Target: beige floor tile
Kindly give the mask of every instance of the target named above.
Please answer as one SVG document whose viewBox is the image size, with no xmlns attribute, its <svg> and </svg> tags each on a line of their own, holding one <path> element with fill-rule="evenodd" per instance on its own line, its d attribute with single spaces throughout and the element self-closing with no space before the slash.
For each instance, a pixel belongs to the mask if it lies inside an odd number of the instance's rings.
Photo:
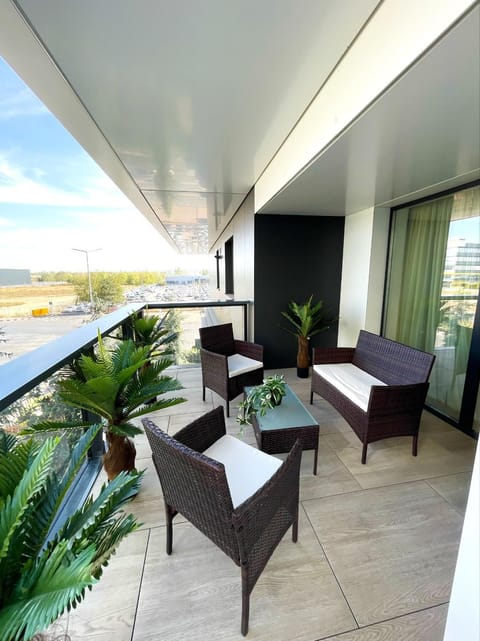
<svg viewBox="0 0 480 641">
<path fill-rule="evenodd" d="M 173 416 L 185 414 L 190 414 L 200 412 L 205 412 L 212 408 L 211 396 L 206 395 L 205 403 L 202 399 L 202 393 L 201 388 L 186 388 L 174 392 L 170 392 L 164 395 L 165 398 L 172 397 L 181 397 L 186 399 L 186 401 L 162 410 L 151 415 L 166 416 Z"/>
<path fill-rule="evenodd" d="M 447 613 L 447 605 L 442 605 L 373 625 L 354 631 L 328 638 L 328 641 L 442 641 Z"/>
<path fill-rule="evenodd" d="M 149 531 L 138 531 L 131 534 L 121 543 L 117 552 L 105 569 L 99 584 L 95 585 L 91 592 L 87 591 L 85 599 L 76 609 L 72 610 L 68 616 L 68 633 L 73 641 L 130 641 L 135 617 L 138 595 L 149 534 Z"/>
<path fill-rule="evenodd" d="M 326 436 L 329 444 L 362 487 L 367 488 L 471 471 L 473 467 L 476 442 L 458 430 L 444 424 L 438 430 L 428 427 L 420 432 L 417 458 L 411 455 L 412 438 L 408 437 L 389 438 L 368 445 L 367 464 L 361 465 L 361 443 L 353 432 Z"/>
<path fill-rule="evenodd" d="M 178 368 L 176 375 L 177 380 L 182 384 L 184 388 L 192 388 L 201 389 L 202 383 L 202 375 L 200 366 L 194 366 L 190 367 L 186 367 Z"/>
<path fill-rule="evenodd" d="M 200 411 L 189 413 L 174 415 L 170 417 L 169 427 L 168 432 L 171 435 L 173 435 L 187 425 L 212 409 L 214 407 L 206 405 L 205 403 L 206 407 Z"/>
<path fill-rule="evenodd" d="M 314 451 L 306 451 L 302 452 L 301 476 L 300 491 L 300 500 L 315 498 L 355 491 L 361 488 L 356 479 L 352 476 L 348 470 L 332 450 L 323 436 L 319 436 L 319 446 L 317 470 L 317 476 L 313 475 L 313 465 Z"/>
<path fill-rule="evenodd" d="M 462 525 L 461 516 L 425 482 L 421 481 L 303 502 L 303 504 L 359 625 L 363 626 L 443 603 L 448 601 Z"/>
<path fill-rule="evenodd" d="M 471 471 L 463 473 L 434 478 L 426 480 L 431 486 L 436 491 L 461 514 L 465 514 L 466 507 L 470 485 L 471 475 Z"/>
<path fill-rule="evenodd" d="M 240 639 L 241 591 L 239 568 L 213 544 L 190 525 L 185 523 L 174 528 L 174 553 L 169 557 L 164 554 L 164 529 L 153 530 L 149 544 L 146 567 L 139 603 L 133 641 L 227 641 Z M 261 641 L 310 641 L 353 628 L 355 623 L 310 526 L 302 514 L 298 543 L 292 543 L 289 530 L 269 562 L 251 595 L 249 639 Z"/>
<path fill-rule="evenodd" d="M 126 511 L 131 512 L 141 524 L 141 529 L 146 529 L 163 525 L 165 524 L 164 507 L 163 497 L 159 480 L 151 458 L 146 459 L 137 459 L 136 463 L 138 470 L 145 470 L 140 489 L 137 495 L 126 507 Z"/>
</svg>

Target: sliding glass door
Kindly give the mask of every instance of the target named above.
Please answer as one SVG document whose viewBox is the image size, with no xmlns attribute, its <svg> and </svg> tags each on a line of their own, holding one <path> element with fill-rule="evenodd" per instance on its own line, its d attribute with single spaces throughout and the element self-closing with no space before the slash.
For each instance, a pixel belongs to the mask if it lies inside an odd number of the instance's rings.
<svg viewBox="0 0 480 641">
<path fill-rule="evenodd" d="M 436 360 L 431 376 L 427 404 L 449 417 L 463 429 L 478 431 L 479 423 L 477 398 L 479 381 L 480 318 L 478 312 L 480 281 L 480 186 L 475 186 L 412 206 L 393 211 L 388 281 L 384 321 L 384 334 L 388 337 L 435 354 Z"/>
</svg>

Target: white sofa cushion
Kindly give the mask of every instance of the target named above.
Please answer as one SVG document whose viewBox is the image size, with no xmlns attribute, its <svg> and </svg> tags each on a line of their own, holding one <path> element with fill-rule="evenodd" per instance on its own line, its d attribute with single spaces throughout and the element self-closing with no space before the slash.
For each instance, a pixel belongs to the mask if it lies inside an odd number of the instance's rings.
<svg viewBox="0 0 480 641">
<path fill-rule="evenodd" d="M 263 363 L 245 356 L 236 353 L 232 355 L 227 357 L 229 376 L 231 378 L 263 367 Z"/>
<path fill-rule="evenodd" d="M 366 412 L 368 408 L 368 404 L 370 395 L 370 390 L 373 385 L 387 385 L 363 370 L 350 363 L 336 363 L 334 364 L 316 364 L 313 368 L 319 375 L 336 388 L 350 400 Z"/>
<path fill-rule="evenodd" d="M 225 467 L 226 476 L 231 495 L 233 506 L 235 508 L 252 495 L 274 474 L 281 465 L 282 461 L 253 447 L 230 435 L 224 435 L 205 451 L 203 453 L 213 459 L 222 463 Z"/>
</svg>

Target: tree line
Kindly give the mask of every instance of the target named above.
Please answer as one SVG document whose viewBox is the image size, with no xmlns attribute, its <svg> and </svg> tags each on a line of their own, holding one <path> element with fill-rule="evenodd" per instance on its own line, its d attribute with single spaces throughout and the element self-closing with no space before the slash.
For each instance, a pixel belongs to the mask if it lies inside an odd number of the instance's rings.
<svg viewBox="0 0 480 641">
<path fill-rule="evenodd" d="M 123 286 L 136 286 L 154 284 L 166 285 L 166 272 L 161 272 L 143 271 L 129 272 L 125 272 L 91 272 L 92 283 L 95 277 L 108 278 L 113 280 Z M 86 275 L 83 273 L 63 271 L 44 271 L 31 276 L 39 282 L 65 282 L 75 285 L 86 280 Z"/>
</svg>

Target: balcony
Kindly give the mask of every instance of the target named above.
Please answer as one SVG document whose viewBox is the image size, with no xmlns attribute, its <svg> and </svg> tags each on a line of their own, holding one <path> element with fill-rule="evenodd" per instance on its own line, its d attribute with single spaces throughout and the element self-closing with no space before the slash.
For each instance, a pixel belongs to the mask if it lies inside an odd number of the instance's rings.
<svg viewBox="0 0 480 641">
<path fill-rule="evenodd" d="M 442 639 L 475 450 L 475 441 L 427 412 L 423 415 L 417 459 L 411 456 L 411 439 L 391 439 L 370 445 L 368 465 L 360 464 L 361 447 L 351 429 L 326 402 L 319 401 L 308 407 L 320 422 L 319 476 L 312 476 L 312 451 L 303 452 L 301 473 L 299 541 L 293 544 L 288 533 L 275 552 L 252 593 L 249 639 L 268 641 L 311 641 L 325 639 L 340 641 L 361 641 L 370 639 L 438 641 Z M 136 438 L 138 468 L 147 470 L 140 493 L 128 507 L 144 525 L 124 542 L 98 584 L 77 609 L 57 623 L 56 631 L 67 631 L 73 640 L 118 641 L 226 641 L 240 638 L 240 571 L 222 552 L 178 515 L 174 527 L 174 550 L 169 558 L 165 552 L 165 532 L 162 496 L 145 435 Z M 185 388 L 182 392 L 188 402 L 163 411 L 153 417 L 160 427 L 172 434 L 189 421 L 222 402 L 215 394 L 207 391 L 207 402 L 202 402 L 200 367 L 171 369 Z M 310 380 L 297 379 L 295 369 L 281 371 L 304 403 L 308 403 Z M 228 433 L 239 435 L 233 402 L 231 416 L 227 421 Z M 248 426 L 243 439 L 254 445 L 252 430 Z"/>
<path fill-rule="evenodd" d="M 422 417 L 418 458 L 411 457 L 411 439 L 397 438 L 370 444 L 367 466 L 360 463 L 361 445 L 347 423 L 325 402 L 318 398 L 308 408 L 320 424 L 318 476 L 312 476 L 313 451 L 303 452 L 301 473 L 299 541 L 294 545 L 288 533 L 269 562 L 252 593 L 249 638 L 264 641 L 314 641 L 322 639 L 341 641 L 364 641 L 368 639 L 442 641 L 476 445 L 475 441 L 426 411 Z M 56 636 L 67 632 L 72 640 L 119 641 L 226 641 L 240 638 L 240 571 L 224 554 L 179 515 L 174 524 L 174 550 L 169 558 L 165 552 L 165 527 L 162 496 L 145 435 L 136 438 L 138 468 L 147 470 L 140 492 L 127 507 L 143 525 L 120 546 L 99 583 L 80 605 L 52 626 Z M 197 366 L 173 366 L 169 373 L 181 382 L 187 402 L 151 415 L 160 427 L 172 434 L 194 418 L 223 402 L 216 394 L 207 390 L 206 402 L 202 402 L 201 369 Z M 310 379 L 298 379 L 294 368 L 280 371 L 303 402 L 309 404 Z M 60 340 L 73 353 L 90 341 L 88 326 L 81 329 L 82 339 L 74 346 L 71 336 Z M 231 435 L 239 434 L 234 401 L 226 428 Z M 123 313 L 117 312 L 103 320 L 104 329 L 121 322 Z M 256 444 L 250 426 L 242 437 L 247 443 Z M 54 348 L 45 349 L 54 362 L 63 360 Z M 95 484 L 105 480 L 102 471 Z"/>
</svg>

